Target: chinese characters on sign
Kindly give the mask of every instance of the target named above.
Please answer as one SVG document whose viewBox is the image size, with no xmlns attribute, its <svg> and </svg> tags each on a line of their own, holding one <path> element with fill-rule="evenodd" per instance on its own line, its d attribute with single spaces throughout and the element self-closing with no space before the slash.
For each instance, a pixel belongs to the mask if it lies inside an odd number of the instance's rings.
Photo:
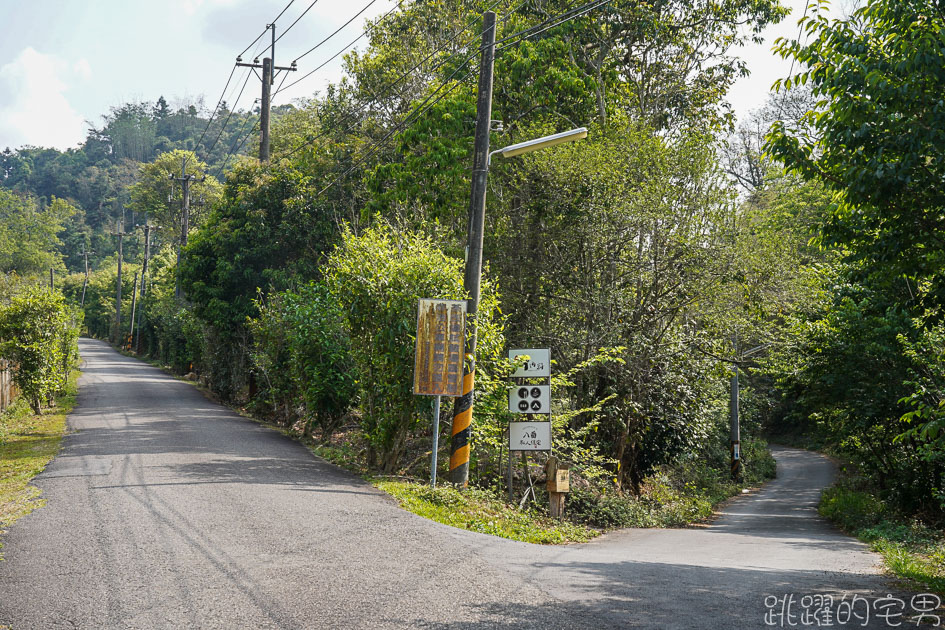
<svg viewBox="0 0 945 630">
<path fill-rule="evenodd" d="M 462 396 L 463 361 L 464 355 L 466 300 L 446 300 L 420 299 L 419 304 L 416 344 L 414 382 L 414 394 L 422 395 L 457 397 Z"/>
<path fill-rule="evenodd" d="M 941 599 L 937 594 L 923 593 L 907 598 L 900 598 L 889 595 L 871 600 L 857 594 L 850 595 L 844 594 L 840 598 L 829 594 L 799 595 L 795 594 L 769 595 L 765 597 L 764 605 L 767 610 L 764 617 L 764 626 L 785 628 L 796 627 L 840 628 L 867 626 L 871 617 L 880 620 L 890 627 L 908 626 L 933 627 L 943 627 L 940 614 Z"/>
<path fill-rule="evenodd" d="M 550 349 L 515 349 L 509 351 L 509 358 L 518 368 L 509 376 L 516 378 L 547 377 L 550 376 Z M 528 356 L 527 362 L 523 359 L 518 358 Z"/>
<path fill-rule="evenodd" d="M 511 422 L 509 426 L 509 451 L 551 451 L 551 422 Z"/>
</svg>

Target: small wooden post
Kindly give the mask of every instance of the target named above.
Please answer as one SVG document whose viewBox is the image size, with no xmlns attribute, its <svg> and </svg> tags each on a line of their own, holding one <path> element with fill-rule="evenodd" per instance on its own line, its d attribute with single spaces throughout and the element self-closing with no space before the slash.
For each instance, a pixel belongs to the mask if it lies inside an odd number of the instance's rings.
<svg viewBox="0 0 945 630">
<path fill-rule="evenodd" d="M 563 517 L 565 501 L 565 495 L 569 490 L 569 465 L 561 463 L 553 456 L 547 460 L 545 467 L 546 477 L 546 487 L 549 493 L 549 512 L 551 516 L 559 519 Z"/>
</svg>

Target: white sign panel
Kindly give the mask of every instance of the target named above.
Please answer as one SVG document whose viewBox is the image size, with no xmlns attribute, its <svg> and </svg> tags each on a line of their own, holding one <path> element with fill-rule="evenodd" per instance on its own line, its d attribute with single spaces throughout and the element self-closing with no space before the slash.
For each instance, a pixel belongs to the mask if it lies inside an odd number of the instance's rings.
<svg viewBox="0 0 945 630">
<path fill-rule="evenodd" d="M 519 386 L 513 386 L 509 391 L 509 410 L 514 413 L 551 414 L 550 395 L 550 386 L 546 385 L 521 385 Z"/>
<path fill-rule="evenodd" d="M 515 349 L 509 351 L 509 359 L 517 365 L 521 365 L 510 376 L 516 378 L 539 377 L 546 377 L 550 376 L 550 349 Z M 523 361 L 517 358 L 526 355 L 530 358 L 523 366 Z"/>
<path fill-rule="evenodd" d="M 551 422 L 511 422 L 509 426 L 509 451 L 551 451 Z"/>
</svg>

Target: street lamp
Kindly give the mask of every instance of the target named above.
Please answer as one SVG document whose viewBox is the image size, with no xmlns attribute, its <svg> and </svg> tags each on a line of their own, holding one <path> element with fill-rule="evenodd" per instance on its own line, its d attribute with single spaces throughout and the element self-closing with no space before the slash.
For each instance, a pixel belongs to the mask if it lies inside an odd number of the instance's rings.
<svg viewBox="0 0 945 630">
<path fill-rule="evenodd" d="M 477 119 L 465 269 L 464 278 L 464 288 L 468 293 L 466 339 L 463 385 L 463 395 L 455 400 L 453 420 L 450 465 L 451 480 L 455 486 L 466 487 L 468 480 L 469 448 L 475 366 L 476 334 L 476 318 L 480 296 L 482 252 L 487 175 L 492 156 L 498 153 L 505 157 L 512 157 L 564 143 L 584 139 L 587 135 L 587 129 L 583 127 L 511 145 L 489 153 L 489 127 L 491 112 L 491 71 L 492 59 L 489 44 L 486 40 L 489 35 L 494 38 L 494 14 L 488 11 L 483 33 L 484 45 L 484 67 L 488 66 L 487 89 L 482 89 L 482 77 Z"/>
<path fill-rule="evenodd" d="M 569 142 L 573 142 L 587 137 L 588 132 L 586 127 L 581 127 L 568 131 L 514 144 L 498 150 L 494 151 L 489 154 L 489 160 L 491 163 L 491 157 L 498 153 L 507 158 Z"/>
</svg>

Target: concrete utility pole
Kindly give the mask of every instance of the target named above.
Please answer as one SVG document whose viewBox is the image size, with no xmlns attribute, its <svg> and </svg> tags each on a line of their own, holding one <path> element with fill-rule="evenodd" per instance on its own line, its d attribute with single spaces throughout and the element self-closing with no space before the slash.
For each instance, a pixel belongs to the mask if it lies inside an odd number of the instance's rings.
<svg viewBox="0 0 945 630">
<path fill-rule="evenodd" d="M 271 29 L 271 38 L 270 57 L 265 57 L 260 65 L 258 58 L 253 60 L 253 63 L 243 63 L 241 57 L 237 57 L 235 65 L 239 66 L 262 70 L 262 90 L 260 120 L 260 134 L 259 161 L 268 162 L 270 155 L 270 114 L 271 90 L 277 71 L 297 71 L 296 63 L 292 62 L 291 67 L 281 67 L 275 66 L 275 46 L 276 40 L 274 23 L 266 25 L 266 29 Z"/>
<path fill-rule="evenodd" d="M 133 339 L 135 322 L 135 316 L 137 304 L 137 294 L 135 291 L 135 287 L 137 286 L 138 272 L 135 272 L 132 288 L 133 290 L 133 295 L 132 308 L 130 322 L 130 328 L 128 342 L 128 350 L 131 350 L 131 343 Z M 125 347 L 123 343 L 121 347 Z"/>
<path fill-rule="evenodd" d="M 87 285 L 89 280 L 89 274 L 88 255 L 95 252 L 86 251 L 84 245 L 82 255 L 84 257 L 85 271 L 85 275 L 82 292 L 80 304 L 80 308 L 84 308 L 84 303 L 86 292 Z"/>
<path fill-rule="evenodd" d="M 180 268 L 182 257 L 182 250 L 186 246 L 189 232 L 190 192 L 190 186 L 192 182 L 202 182 L 206 180 L 206 174 L 198 179 L 195 175 L 186 173 L 186 167 L 187 159 L 183 156 L 181 167 L 181 177 L 169 176 L 170 179 L 181 182 L 182 188 L 182 211 L 180 243 L 177 252 L 177 280 L 175 290 L 175 298 L 180 299 L 182 294 L 180 283 Z"/>
<path fill-rule="evenodd" d="M 120 344 L 121 320 L 122 270 L 123 250 L 123 238 L 125 234 L 121 219 L 118 222 L 118 228 L 116 232 L 111 234 L 118 236 L 118 264 L 116 290 L 116 342 Z"/>
<path fill-rule="evenodd" d="M 146 220 L 144 227 L 145 231 L 144 235 L 145 241 L 145 245 L 143 263 L 141 273 L 141 281 L 139 291 L 139 301 L 141 306 L 138 312 L 137 333 L 137 339 L 135 339 L 135 350 L 139 355 L 141 351 L 140 342 L 140 335 L 144 305 L 145 280 L 147 271 L 150 254 L 150 232 L 152 228 L 158 226 L 153 226 Z"/>
<path fill-rule="evenodd" d="M 730 382 L 730 436 L 731 474 L 733 479 L 737 480 L 740 474 L 741 468 L 739 409 L 738 362 L 732 363 L 732 374 Z"/>
<path fill-rule="evenodd" d="M 486 190 L 490 140 L 496 22 L 496 13 L 489 11 L 484 14 L 481 48 L 482 54 L 478 92 L 471 193 L 469 211 L 466 261 L 463 287 L 468 291 L 466 341 L 462 396 L 456 399 L 452 427 L 450 467 L 451 480 L 454 485 L 464 487 L 468 484 L 470 449 L 469 445 L 475 371 L 476 329 L 476 316 L 479 305 Z"/>
</svg>

